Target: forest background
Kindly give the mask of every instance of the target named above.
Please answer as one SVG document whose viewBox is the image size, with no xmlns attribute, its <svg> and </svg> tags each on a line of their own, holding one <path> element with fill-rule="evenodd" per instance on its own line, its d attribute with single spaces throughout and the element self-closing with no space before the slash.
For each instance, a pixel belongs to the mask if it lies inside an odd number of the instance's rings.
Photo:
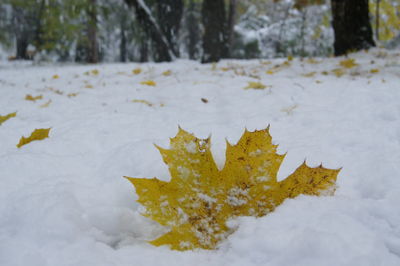
<svg viewBox="0 0 400 266">
<path fill-rule="evenodd" d="M 243 59 L 297 56 L 305 57 L 314 56 L 329 56 L 336 53 L 334 44 L 335 34 L 332 19 L 335 11 L 332 7 L 338 0 L 203 0 L 167 0 L 163 1 L 147 0 L 2 0 L 0 7 L 0 57 L 13 59 L 33 59 L 37 62 L 124 62 L 171 61 L 181 57 L 204 62 L 213 62 L 223 58 L 234 58 Z M 368 45 L 354 48 L 367 48 L 374 45 L 392 47 L 400 44 L 400 0 L 358 0 L 341 2 L 366 3 L 368 15 L 366 20 L 373 29 L 373 38 Z M 360 22 L 359 14 L 352 14 L 352 19 Z M 349 38 L 348 34 L 339 32 L 345 39 Z M 349 52 L 350 48 L 344 51 Z"/>
</svg>

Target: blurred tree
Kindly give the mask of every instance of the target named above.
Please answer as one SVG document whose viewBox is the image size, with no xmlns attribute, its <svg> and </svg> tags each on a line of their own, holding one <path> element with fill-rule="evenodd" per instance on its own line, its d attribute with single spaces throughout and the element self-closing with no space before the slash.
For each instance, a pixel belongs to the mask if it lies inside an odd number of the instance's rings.
<svg viewBox="0 0 400 266">
<path fill-rule="evenodd" d="M 222 58 L 224 53 L 226 37 L 226 24 L 225 5 L 224 0 L 204 0 L 202 7 L 202 20 L 205 31 L 203 37 L 203 50 L 202 63 L 218 62 Z"/>
<path fill-rule="evenodd" d="M 158 19 L 156 19 L 150 7 L 142 0 L 124 0 L 127 4 L 135 9 L 136 18 L 149 39 L 153 42 L 154 48 L 153 54 L 155 62 L 170 61 L 178 56 L 176 41 L 180 26 L 183 10 L 183 0 L 156 1 L 156 6 L 158 10 Z"/>
<path fill-rule="evenodd" d="M 199 44 L 201 40 L 200 17 L 199 7 L 200 5 L 193 0 L 190 0 L 187 6 L 185 21 L 186 30 L 187 34 L 186 43 L 189 59 L 195 60 L 199 58 L 200 51 Z"/>
<path fill-rule="evenodd" d="M 376 39 L 384 42 L 389 41 L 395 37 L 400 33 L 400 0 L 373 0 L 369 2 L 371 11 L 375 11 L 373 17 L 372 16 L 374 23 L 373 24 L 375 32 Z"/>
<path fill-rule="evenodd" d="M 369 11 L 368 0 L 331 0 L 332 15 L 333 19 L 332 23 L 335 35 L 334 48 L 334 52 L 336 56 L 340 56 L 349 52 L 365 49 L 375 46 L 372 34 L 372 30 L 369 15 Z"/>
</svg>

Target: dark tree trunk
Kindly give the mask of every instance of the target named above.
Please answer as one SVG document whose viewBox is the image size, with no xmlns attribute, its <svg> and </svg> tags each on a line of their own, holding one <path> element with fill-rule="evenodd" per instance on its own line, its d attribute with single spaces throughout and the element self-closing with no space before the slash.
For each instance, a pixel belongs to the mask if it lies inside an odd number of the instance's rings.
<svg viewBox="0 0 400 266">
<path fill-rule="evenodd" d="M 202 8 L 202 18 L 205 31 L 203 38 L 203 52 L 202 63 L 217 62 L 222 58 L 223 54 L 224 46 L 224 42 L 226 39 L 226 28 L 225 9 L 224 0 L 204 0 Z"/>
<path fill-rule="evenodd" d="M 154 58 L 156 62 L 171 61 L 175 56 L 174 51 L 173 44 L 168 41 L 161 28 L 152 15 L 149 9 L 143 6 L 140 2 L 142 0 L 124 0 L 129 6 L 134 7 L 137 20 L 149 38 L 153 41 L 154 45 Z"/>
<path fill-rule="evenodd" d="M 236 14 L 237 1 L 235 0 L 230 0 L 229 5 L 227 23 L 226 27 L 225 42 L 223 53 L 223 58 L 227 58 L 231 57 L 231 52 L 233 44 L 234 33 L 234 29 Z"/>
<path fill-rule="evenodd" d="M 336 56 L 347 54 L 349 52 L 365 49 L 375 46 L 369 15 L 369 11 L 368 0 L 331 0 L 333 21 L 332 22 L 335 37 L 334 48 L 334 52 Z"/>
<path fill-rule="evenodd" d="M 183 0 L 164 0 L 162 1 L 157 1 L 157 18 L 162 31 L 165 37 L 172 47 L 171 47 L 175 56 L 179 57 L 179 50 L 178 41 L 180 26 L 181 19 L 183 14 Z"/>
<path fill-rule="evenodd" d="M 198 48 L 198 44 L 200 40 L 200 30 L 199 23 L 200 23 L 199 19 L 196 15 L 196 4 L 194 0 L 190 0 L 190 2 L 188 8 L 188 14 L 186 20 L 187 29 L 188 33 L 188 43 L 187 41 L 189 58 L 192 60 L 194 60 L 198 59 L 199 50 Z"/>
<path fill-rule="evenodd" d="M 121 33 L 120 50 L 120 61 L 122 62 L 126 62 L 127 60 L 127 53 L 126 44 L 127 46 L 126 31 L 125 18 L 123 17 L 121 17 L 120 26 Z"/>
<path fill-rule="evenodd" d="M 99 61 L 98 47 L 97 36 L 97 0 L 90 0 L 90 3 L 88 9 L 89 22 L 88 23 L 88 40 L 89 44 L 88 51 L 88 57 L 87 62 L 90 63 L 98 63 Z"/>
<path fill-rule="evenodd" d="M 28 59 L 28 55 L 27 51 L 28 45 L 29 44 L 27 38 L 24 38 L 23 36 L 19 38 L 17 38 L 16 42 L 16 59 L 21 59 L 26 60 Z"/>
</svg>

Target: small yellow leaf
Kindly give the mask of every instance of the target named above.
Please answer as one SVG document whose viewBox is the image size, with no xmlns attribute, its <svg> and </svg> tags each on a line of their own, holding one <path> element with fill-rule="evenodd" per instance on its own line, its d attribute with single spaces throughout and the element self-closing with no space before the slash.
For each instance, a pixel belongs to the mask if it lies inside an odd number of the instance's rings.
<svg viewBox="0 0 400 266">
<path fill-rule="evenodd" d="M 134 186 L 139 197 L 138 202 L 144 206 L 146 210 L 143 215 L 161 224 L 170 228 L 169 232 L 150 242 L 154 246 L 167 245 L 176 250 L 185 250 L 197 248 L 210 249 L 215 249 L 220 241 L 224 240 L 233 231 L 225 224 L 228 220 L 241 216 L 263 216 L 271 212 L 287 198 L 293 198 L 301 194 L 318 196 L 323 195 L 333 195 L 336 188 L 336 179 L 340 170 L 325 169 L 321 166 L 314 168 L 309 167 L 304 163 L 293 173 L 282 181 L 277 181 L 277 174 L 285 155 L 277 155 L 277 145 L 272 144 L 272 139 L 268 129 L 251 132 L 246 130 L 236 145 L 227 144 L 225 166 L 219 170 L 212 156 L 210 138 L 204 139 L 199 139 L 180 128 L 176 137 L 170 139 L 170 150 L 158 147 L 164 162 L 168 165 L 171 178 L 169 182 L 162 181 L 155 178 L 151 179 L 126 177 Z"/>
<path fill-rule="evenodd" d="M 267 69 L 266 74 L 271 75 L 273 75 L 275 72 L 272 70 L 268 70 Z"/>
<path fill-rule="evenodd" d="M 340 61 L 340 66 L 341 66 L 348 69 L 358 66 L 358 65 L 355 60 L 355 59 L 350 58 L 345 60 Z"/>
<path fill-rule="evenodd" d="M 168 71 L 165 71 L 161 74 L 164 76 L 169 76 L 173 73 L 172 72 L 171 70 L 166 70 Z"/>
<path fill-rule="evenodd" d="M 230 68 L 226 67 L 221 67 L 220 69 L 225 72 L 230 70 Z"/>
<path fill-rule="evenodd" d="M 44 108 L 49 107 L 49 106 L 52 102 L 51 98 L 50 100 L 45 103 L 39 106 L 42 108 Z"/>
<path fill-rule="evenodd" d="M 249 89 L 263 89 L 267 88 L 267 86 L 259 82 L 248 82 L 248 86 L 243 89 L 247 89 L 245 90 Z M 269 85 L 268 87 L 270 87 Z"/>
<path fill-rule="evenodd" d="M 95 69 L 91 71 L 91 74 L 95 76 L 97 76 L 99 74 L 99 70 Z"/>
<path fill-rule="evenodd" d="M 322 71 L 321 74 L 324 75 L 329 75 L 329 72 L 327 71 Z"/>
<path fill-rule="evenodd" d="M 4 116 L 1 116 L 0 114 L 0 125 L 6 121 L 11 118 L 16 117 L 17 112 L 12 112 L 14 113 L 10 113 Z"/>
<path fill-rule="evenodd" d="M 146 105 L 150 107 L 154 106 L 153 105 L 153 104 L 146 100 L 140 99 L 133 99 L 132 102 L 135 103 L 141 103 Z"/>
<path fill-rule="evenodd" d="M 25 100 L 36 102 L 34 101 L 39 100 L 43 99 L 43 96 L 42 95 L 34 96 L 33 96 L 29 94 L 28 93 L 25 97 Z"/>
<path fill-rule="evenodd" d="M 332 72 L 336 77 L 340 77 L 344 75 L 345 74 L 345 70 L 344 70 L 340 68 L 335 68 L 337 69 L 333 69 Z"/>
<path fill-rule="evenodd" d="M 141 73 L 142 71 L 142 69 L 140 68 L 135 68 L 137 69 L 133 69 L 132 72 L 133 74 L 137 75 Z"/>
<path fill-rule="evenodd" d="M 22 146 L 27 144 L 33 141 L 42 140 L 49 137 L 49 132 L 51 128 L 46 128 L 48 129 L 35 129 L 28 138 L 22 137 L 21 138 L 19 142 L 16 146 L 19 148 L 23 147 Z"/>
<path fill-rule="evenodd" d="M 315 70 L 314 72 L 310 72 L 302 75 L 305 77 L 314 77 L 316 73 Z"/>
<path fill-rule="evenodd" d="M 292 61 L 293 60 L 293 56 L 291 55 L 290 54 L 287 58 L 287 61 Z"/>
<path fill-rule="evenodd" d="M 92 86 L 94 85 L 88 84 L 84 86 L 86 87 L 85 88 L 91 89 L 95 87 Z"/>
<path fill-rule="evenodd" d="M 309 58 L 307 61 L 307 63 L 312 64 L 316 64 L 321 63 L 313 58 Z"/>
<path fill-rule="evenodd" d="M 75 97 L 80 93 L 70 93 L 66 95 L 68 96 L 66 97 L 72 98 L 70 97 Z"/>
<path fill-rule="evenodd" d="M 372 69 L 371 68 L 370 73 L 375 74 L 375 73 L 379 73 L 380 70 L 378 69 Z"/>
<path fill-rule="evenodd" d="M 51 77 L 54 79 L 59 79 L 59 75 L 56 74 Z"/>
<path fill-rule="evenodd" d="M 146 80 L 148 81 L 144 81 L 140 82 L 140 84 L 150 86 L 156 86 L 156 82 L 155 82 L 151 80 Z"/>
</svg>

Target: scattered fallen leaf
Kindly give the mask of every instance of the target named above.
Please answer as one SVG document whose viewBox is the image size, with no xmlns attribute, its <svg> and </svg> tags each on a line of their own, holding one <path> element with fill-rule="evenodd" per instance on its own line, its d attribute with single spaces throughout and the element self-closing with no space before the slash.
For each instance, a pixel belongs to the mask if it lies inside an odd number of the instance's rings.
<svg viewBox="0 0 400 266">
<path fill-rule="evenodd" d="M 161 74 L 164 76 L 169 76 L 173 73 L 172 72 L 171 70 L 166 70 L 168 71 L 165 71 Z"/>
<path fill-rule="evenodd" d="M 146 100 L 140 99 L 133 99 L 132 102 L 135 103 L 141 103 L 146 105 L 150 107 L 154 106 L 153 105 L 153 104 Z"/>
<path fill-rule="evenodd" d="M 292 115 L 294 110 L 299 106 L 296 104 L 293 105 L 286 108 L 281 109 L 281 111 L 286 113 L 288 115 Z"/>
<path fill-rule="evenodd" d="M 309 58 L 307 61 L 307 63 L 312 64 L 316 64 L 321 63 L 313 58 Z"/>
<path fill-rule="evenodd" d="M 267 69 L 266 74 L 273 75 L 275 72 L 272 70 L 268 70 Z"/>
<path fill-rule="evenodd" d="M 219 170 L 212 156 L 210 138 L 204 139 L 199 139 L 181 129 L 175 137 L 170 140 L 170 149 L 158 148 L 171 173 L 171 180 L 167 182 L 156 179 L 126 177 L 134 186 L 139 197 L 138 202 L 145 206 L 146 210 L 143 215 L 156 221 L 162 225 L 170 227 L 170 231 L 150 243 L 156 246 L 167 245 L 176 250 L 185 250 L 197 248 L 210 249 L 215 249 L 220 241 L 224 240 L 233 231 L 225 224 L 228 220 L 241 216 L 250 216 L 261 217 L 271 212 L 287 198 L 294 198 L 301 194 L 318 196 L 323 195 L 333 195 L 336 188 L 335 184 L 339 170 L 327 169 L 321 166 L 313 168 L 307 166 L 305 161 L 293 174 L 278 183 L 277 174 L 280 166 L 285 156 L 277 154 L 277 145 L 272 144 L 272 140 L 268 129 L 252 132 L 246 130 L 236 146 L 227 143 L 225 167 Z"/>
<path fill-rule="evenodd" d="M 14 113 L 10 113 L 4 116 L 1 116 L 0 114 L 0 125 L 6 121 L 11 118 L 16 117 L 17 112 L 12 112 Z"/>
<path fill-rule="evenodd" d="M 350 59 L 346 59 L 339 62 L 340 66 L 341 66 L 348 69 L 358 66 L 358 65 L 355 60 L 356 59 L 348 58 Z"/>
<path fill-rule="evenodd" d="M 271 86 L 267 86 L 259 82 L 248 82 L 248 86 L 243 89 L 247 89 L 245 90 L 250 89 L 264 89 L 268 87 L 272 87 Z"/>
<path fill-rule="evenodd" d="M 332 72 L 336 77 L 340 77 L 344 75 L 345 74 L 345 70 L 344 70 L 340 68 L 335 68 L 337 69 L 333 69 Z"/>
<path fill-rule="evenodd" d="M 70 97 L 75 97 L 80 93 L 70 93 L 66 95 L 68 96 L 66 97 L 72 98 Z"/>
<path fill-rule="evenodd" d="M 208 99 L 204 98 L 201 98 L 201 101 L 204 103 L 208 103 Z"/>
<path fill-rule="evenodd" d="M 51 87 L 48 88 L 48 89 L 53 92 L 59 95 L 63 95 L 64 94 L 61 90 L 55 89 Z"/>
<path fill-rule="evenodd" d="M 140 84 L 150 86 L 156 86 L 156 82 L 155 82 L 151 80 L 146 80 L 148 81 L 144 81 L 140 82 Z"/>
<path fill-rule="evenodd" d="M 379 73 L 381 71 L 378 69 L 372 69 L 371 68 L 370 73 L 375 74 L 375 73 Z"/>
<path fill-rule="evenodd" d="M 287 61 L 292 61 L 293 60 L 293 56 L 291 55 L 290 54 L 287 58 Z"/>
<path fill-rule="evenodd" d="M 140 68 L 135 68 L 137 69 L 133 69 L 132 72 L 133 74 L 137 75 L 141 73 L 142 71 L 142 69 Z"/>
<path fill-rule="evenodd" d="M 52 102 L 51 98 L 50 100 L 45 103 L 39 106 L 42 108 L 46 108 L 49 107 L 49 106 Z"/>
<path fill-rule="evenodd" d="M 29 94 L 28 93 L 25 97 L 25 100 L 36 102 L 34 101 L 39 100 L 43 99 L 43 96 L 42 95 L 34 96 L 33 96 Z"/>
<path fill-rule="evenodd" d="M 94 88 L 93 85 L 89 84 L 87 84 L 86 83 L 85 88 L 91 89 Z"/>
<path fill-rule="evenodd" d="M 91 74 L 95 76 L 97 76 L 99 74 L 99 70 L 95 69 L 91 71 Z"/>
<path fill-rule="evenodd" d="M 305 77 L 314 77 L 316 73 L 315 70 L 314 72 L 310 72 L 302 75 Z"/>
<path fill-rule="evenodd" d="M 19 148 L 33 141 L 42 140 L 49 137 L 49 132 L 51 128 L 46 128 L 48 129 L 35 129 L 28 138 L 22 137 L 21 138 L 19 142 L 16 146 Z"/>
<path fill-rule="evenodd" d="M 59 75 L 56 74 L 51 77 L 54 79 L 59 79 Z"/>
</svg>

